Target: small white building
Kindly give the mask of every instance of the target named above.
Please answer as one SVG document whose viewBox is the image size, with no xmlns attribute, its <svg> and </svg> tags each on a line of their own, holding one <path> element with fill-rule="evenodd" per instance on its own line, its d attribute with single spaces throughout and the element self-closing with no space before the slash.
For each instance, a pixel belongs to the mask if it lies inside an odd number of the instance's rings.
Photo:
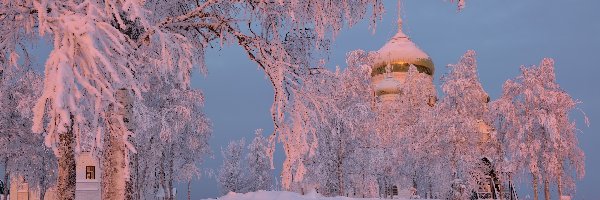
<svg viewBox="0 0 600 200">
<path fill-rule="evenodd" d="M 81 152 L 76 158 L 76 187 L 75 200 L 101 200 L 101 175 L 99 159 L 90 152 Z M 39 190 L 36 188 L 30 188 L 28 183 L 24 182 L 23 177 L 11 177 L 10 191 L 9 192 L 11 200 L 41 200 Z M 57 200 L 55 188 L 51 187 L 47 191 L 44 199 L 49 200 Z"/>
<path fill-rule="evenodd" d="M 93 155 L 89 152 L 83 152 L 77 157 L 76 172 L 76 200 L 101 200 L 101 179 L 100 166 L 99 159 Z"/>
</svg>

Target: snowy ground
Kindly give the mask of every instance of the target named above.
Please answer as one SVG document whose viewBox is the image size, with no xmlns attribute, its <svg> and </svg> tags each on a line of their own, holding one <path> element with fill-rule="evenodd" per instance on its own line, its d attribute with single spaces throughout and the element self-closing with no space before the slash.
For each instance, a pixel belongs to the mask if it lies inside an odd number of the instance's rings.
<svg viewBox="0 0 600 200">
<path fill-rule="evenodd" d="M 292 192 L 282 191 L 264 191 L 260 191 L 247 193 L 244 194 L 231 192 L 224 196 L 217 198 L 219 200 L 359 200 L 359 198 L 337 197 L 324 197 L 316 193 L 311 193 L 304 195 Z M 360 200 L 378 200 L 380 199 L 368 198 L 360 198 Z M 211 200 L 210 198 L 205 200 Z"/>
</svg>

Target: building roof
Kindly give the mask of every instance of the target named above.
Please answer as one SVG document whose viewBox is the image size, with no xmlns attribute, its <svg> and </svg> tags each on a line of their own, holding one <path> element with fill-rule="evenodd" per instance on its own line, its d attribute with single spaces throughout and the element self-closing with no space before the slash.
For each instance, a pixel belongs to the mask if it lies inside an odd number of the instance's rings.
<svg viewBox="0 0 600 200">
<path fill-rule="evenodd" d="M 414 43 L 410 39 L 407 35 L 403 33 L 402 26 L 402 21 L 400 18 L 398 21 L 398 31 L 382 48 L 377 51 L 378 54 L 374 61 L 373 66 L 374 71 L 379 68 L 387 66 L 387 64 L 412 64 L 418 67 L 426 68 L 426 73 L 432 75 L 434 71 L 434 65 L 430 57 L 423 51 Z"/>
</svg>

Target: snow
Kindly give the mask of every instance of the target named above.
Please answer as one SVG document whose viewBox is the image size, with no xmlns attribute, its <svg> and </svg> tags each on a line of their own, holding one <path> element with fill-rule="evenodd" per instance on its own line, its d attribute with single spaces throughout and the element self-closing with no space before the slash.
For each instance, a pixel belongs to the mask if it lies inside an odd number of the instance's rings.
<svg viewBox="0 0 600 200">
<path fill-rule="evenodd" d="M 391 94 L 395 94 L 400 93 L 400 89 L 401 85 L 400 82 L 390 77 L 388 77 L 386 78 L 375 86 L 375 90 L 379 92 L 386 92 Z"/>
<path fill-rule="evenodd" d="M 377 51 L 379 55 L 375 60 L 376 64 L 380 63 L 384 63 L 392 61 L 402 60 L 407 61 L 407 60 L 424 59 L 429 59 L 429 56 L 412 42 L 407 35 L 403 33 L 402 28 L 402 22 L 401 18 L 398 22 L 398 31 L 382 48 Z"/>
<path fill-rule="evenodd" d="M 231 192 L 224 196 L 216 198 L 222 200 L 279 200 L 283 199 L 290 200 L 356 200 L 374 200 L 380 198 L 362 198 L 340 197 L 341 196 L 335 197 L 324 197 L 317 193 L 313 191 L 306 194 L 302 195 L 298 193 L 285 191 L 269 191 L 259 190 L 261 191 L 245 193 L 244 194 Z M 401 200 L 406 198 L 394 198 Z M 211 199 L 204 199 L 207 200 L 213 200 Z"/>
</svg>

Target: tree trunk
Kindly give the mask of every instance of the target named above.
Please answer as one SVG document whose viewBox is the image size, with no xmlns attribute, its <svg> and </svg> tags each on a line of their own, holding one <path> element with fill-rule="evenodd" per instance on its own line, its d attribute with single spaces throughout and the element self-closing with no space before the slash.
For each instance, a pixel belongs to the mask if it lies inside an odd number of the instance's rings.
<svg viewBox="0 0 600 200">
<path fill-rule="evenodd" d="M 45 198 L 46 190 L 45 186 L 40 186 L 40 200 L 44 200 Z"/>
<path fill-rule="evenodd" d="M 144 148 L 143 151 L 138 151 L 134 158 L 136 163 L 136 171 L 137 175 L 135 177 L 136 181 L 135 182 L 136 186 L 134 187 L 138 189 L 137 194 L 137 199 L 147 199 L 147 194 L 150 193 L 156 194 L 158 187 L 156 181 L 151 182 L 153 183 L 148 183 L 147 180 L 158 180 L 156 173 L 152 173 L 154 177 L 150 177 L 146 176 L 151 167 L 148 163 L 148 160 L 143 158 L 148 156 L 147 152 L 151 152 L 150 150 L 153 145 L 154 147 L 154 137 L 151 137 L 149 141 L 150 141 L 149 145 L 146 145 L 146 147 L 139 147 Z M 155 172 L 156 166 L 152 166 Z M 147 191 L 151 190 L 152 192 Z"/>
<path fill-rule="evenodd" d="M 342 140 L 340 139 L 338 140 L 339 144 L 339 147 L 337 153 L 337 164 L 336 168 L 338 180 L 338 192 L 339 192 L 338 196 L 344 196 L 343 180 L 342 163 L 343 165 L 342 156 Z M 338 135 L 338 137 L 341 137 L 339 134 Z"/>
<path fill-rule="evenodd" d="M 126 187 L 126 192 L 125 196 L 127 200 L 139 200 L 140 198 L 139 194 L 141 189 L 138 184 L 139 180 L 138 179 L 139 175 L 138 162 L 138 156 L 135 154 L 130 154 L 129 167 L 130 171 L 130 175 L 129 180 L 125 181 Z M 137 150 L 137 147 L 134 142 L 130 141 L 134 146 Z"/>
<path fill-rule="evenodd" d="M 508 182 L 509 180 L 508 184 L 510 196 L 510 200 L 514 200 L 514 190 L 512 182 L 512 177 L 510 173 L 508 175 Z"/>
<path fill-rule="evenodd" d="M 126 187 L 125 183 L 126 179 L 125 174 L 125 145 L 122 139 L 122 135 L 120 129 L 113 124 L 115 123 L 108 119 L 106 125 L 110 131 L 105 135 L 102 165 L 103 172 L 102 175 L 102 195 L 103 199 L 125 199 L 125 191 Z"/>
<path fill-rule="evenodd" d="M 8 165 L 8 157 L 6 157 L 4 161 L 4 187 L 3 191 L 2 191 L 5 196 L 6 197 L 10 189 L 10 185 L 8 181 L 9 181 L 9 171 L 7 167 Z"/>
<path fill-rule="evenodd" d="M 429 194 L 427 198 L 431 198 L 429 199 L 433 198 L 432 185 L 432 183 L 429 183 Z"/>
<path fill-rule="evenodd" d="M 492 193 L 492 197 L 496 199 L 499 199 L 501 196 L 500 190 L 497 186 L 496 181 L 494 176 L 490 181 Z"/>
<path fill-rule="evenodd" d="M 412 186 L 415 190 L 414 189 L 415 193 L 413 194 L 417 195 L 422 195 L 422 193 L 422 192 L 418 192 L 420 191 L 417 189 L 419 185 L 418 184 L 416 180 L 417 178 L 416 171 L 415 171 L 412 178 Z M 398 189 L 400 189 L 399 187 Z M 420 193 L 421 193 L 421 194 L 418 194 Z"/>
<path fill-rule="evenodd" d="M 191 181 L 188 180 L 187 189 L 188 200 L 191 200 L 191 186 L 190 188 L 191 184 Z"/>
<path fill-rule="evenodd" d="M 562 182 L 561 177 L 560 175 L 557 179 L 557 185 L 558 199 L 560 200 L 563 194 L 562 191 Z"/>
<path fill-rule="evenodd" d="M 46 176 L 41 176 L 40 178 L 39 189 L 40 195 L 39 193 L 40 200 L 44 200 L 45 199 L 45 195 L 47 190 L 47 185 L 46 180 L 47 182 Z M 42 157 L 42 166 L 46 166 L 46 157 Z"/>
<path fill-rule="evenodd" d="M 535 200 L 539 200 L 538 191 L 538 179 L 536 175 L 534 173 L 533 175 L 533 183 L 532 181 L 533 185 L 534 199 Z"/>
<path fill-rule="evenodd" d="M 170 147 L 169 151 L 168 166 L 168 173 L 166 177 L 167 179 L 166 183 L 168 188 L 167 188 L 169 192 L 167 193 L 168 195 L 167 200 L 173 200 L 175 199 L 175 195 L 173 189 L 173 184 L 174 164 L 174 154 L 175 144 L 171 144 Z"/>
<path fill-rule="evenodd" d="M 58 199 L 65 200 L 75 200 L 76 178 L 76 167 L 74 147 L 75 143 L 72 127 L 72 124 L 68 132 L 59 134 L 59 150 L 58 167 L 57 190 L 57 195 Z"/>
<path fill-rule="evenodd" d="M 562 176 L 564 169 L 562 164 L 560 164 L 559 167 L 559 172 L 561 172 L 557 177 L 557 185 L 558 199 L 560 200 L 563 194 L 562 191 Z M 563 160 L 560 158 L 559 156 L 559 160 Z"/>
<path fill-rule="evenodd" d="M 168 199 L 170 196 L 167 184 L 165 183 L 167 182 L 166 177 L 165 164 L 164 159 L 166 159 L 165 153 L 163 151 L 162 156 L 163 162 L 162 162 L 159 164 L 160 168 L 159 174 L 160 176 L 160 185 L 162 188 L 165 195 L 165 199 Z"/>
<path fill-rule="evenodd" d="M 550 200 L 549 182 L 547 178 L 544 178 L 544 192 L 545 200 Z"/>
</svg>

